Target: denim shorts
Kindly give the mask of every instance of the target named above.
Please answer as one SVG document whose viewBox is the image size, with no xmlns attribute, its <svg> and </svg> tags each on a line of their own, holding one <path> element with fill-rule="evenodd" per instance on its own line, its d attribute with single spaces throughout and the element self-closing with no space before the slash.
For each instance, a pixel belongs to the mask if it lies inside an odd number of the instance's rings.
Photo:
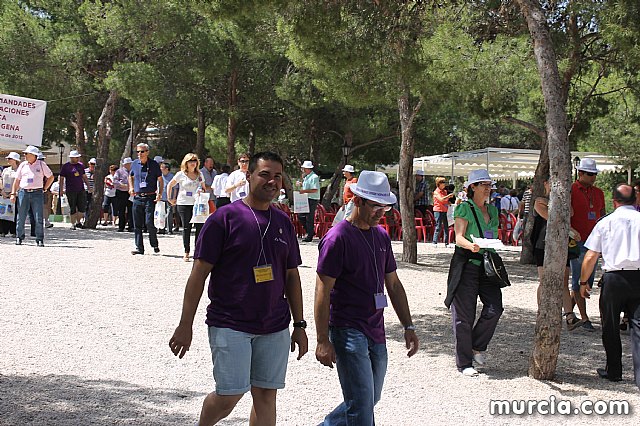
<svg viewBox="0 0 640 426">
<path fill-rule="evenodd" d="M 278 332 L 262 335 L 251 334 L 233 330 L 228 328 L 219 328 L 210 326 L 208 332 L 213 364 L 213 373 L 216 386 L 216 393 L 220 395 L 241 395 L 250 390 L 252 386 L 267 389 L 279 389 L 284 388 L 290 345 L 290 336 L 288 327 Z"/>
</svg>

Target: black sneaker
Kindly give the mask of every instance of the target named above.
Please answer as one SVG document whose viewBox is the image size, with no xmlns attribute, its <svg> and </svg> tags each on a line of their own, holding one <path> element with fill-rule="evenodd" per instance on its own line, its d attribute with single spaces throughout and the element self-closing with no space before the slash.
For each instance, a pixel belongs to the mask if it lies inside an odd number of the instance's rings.
<svg viewBox="0 0 640 426">
<path fill-rule="evenodd" d="M 142 255 L 145 253 L 141 251 L 140 251 L 136 249 L 136 250 L 131 251 L 131 254 L 134 255 L 138 255 L 138 254 Z"/>
<path fill-rule="evenodd" d="M 582 324 L 582 328 L 586 329 L 588 331 L 592 332 L 596 331 L 595 327 L 594 327 L 589 319 Z"/>
<path fill-rule="evenodd" d="M 15 244 L 18 245 L 22 245 L 22 239 L 18 238 L 16 238 L 16 240 Z"/>
<path fill-rule="evenodd" d="M 80 223 L 78 223 L 74 226 L 76 226 L 76 228 L 80 229 L 84 229 L 84 226 Z"/>
<path fill-rule="evenodd" d="M 51 223 L 48 224 L 44 227 L 48 228 L 52 228 L 54 225 Z"/>
<path fill-rule="evenodd" d="M 44 245 L 43 241 L 36 241 L 37 245 L 37 247 L 44 247 Z"/>
<path fill-rule="evenodd" d="M 160 251 L 159 247 L 154 247 L 153 250 L 154 248 L 154 253 L 159 253 Z"/>
</svg>

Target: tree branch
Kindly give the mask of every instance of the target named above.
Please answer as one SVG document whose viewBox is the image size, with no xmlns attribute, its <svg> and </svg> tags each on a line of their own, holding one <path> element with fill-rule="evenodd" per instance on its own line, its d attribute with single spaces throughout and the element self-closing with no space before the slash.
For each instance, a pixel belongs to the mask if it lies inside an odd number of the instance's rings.
<svg viewBox="0 0 640 426">
<path fill-rule="evenodd" d="M 528 122 L 509 116 L 505 116 L 507 117 L 502 117 L 502 120 L 508 123 L 516 125 L 524 128 L 531 131 L 539 136 L 542 140 L 546 139 L 546 131 L 545 129 Z"/>
<path fill-rule="evenodd" d="M 357 145 L 353 147 L 352 148 L 351 153 L 352 153 L 357 150 L 373 144 L 379 142 L 385 141 L 391 139 L 397 138 L 398 137 L 397 133 L 396 135 L 393 135 L 377 139 Z"/>
</svg>

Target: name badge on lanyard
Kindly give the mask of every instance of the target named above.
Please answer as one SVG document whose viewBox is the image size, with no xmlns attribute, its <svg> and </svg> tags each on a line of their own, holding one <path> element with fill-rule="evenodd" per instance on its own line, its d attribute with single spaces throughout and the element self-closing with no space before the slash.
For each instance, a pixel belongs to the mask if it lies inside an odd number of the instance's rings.
<svg viewBox="0 0 640 426">
<path fill-rule="evenodd" d="M 589 211 L 588 214 L 588 220 L 594 221 L 595 219 L 596 221 L 596 212 L 594 211 Z"/>
<path fill-rule="evenodd" d="M 145 181 L 141 181 L 140 184 L 140 188 L 145 188 L 147 187 L 147 183 Z"/>
<path fill-rule="evenodd" d="M 190 197 L 193 196 L 193 192 L 191 191 L 187 191 L 186 194 L 186 196 Z"/>
<path fill-rule="evenodd" d="M 28 178 L 27 181 L 27 183 L 31 184 L 34 183 L 34 178 Z"/>
<path fill-rule="evenodd" d="M 375 305 L 376 309 L 382 309 L 388 306 L 388 302 L 387 299 L 386 294 L 382 293 L 375 293 L 374 296 Z"/>
<path fill-rule="evenodd" d="M 489 239 L 494 239 L 494 234 L 493 230 L 485 230 L 483 234 L 484 234 L 484 238 Z"/>
<path fill-rule="evenodd" d="M 254 276 L 256 283 L 261 283 L 266 282 L 273 281 L 273 273 L 271 264 L 266 264 L 268 265 L 254 266 L 253 269 Z"/>
<path fill-rule="evenodd" d="M 78 172 L 79 171 L 75 171 L 74 175 L 75 177 L 79 177 L 80 176 Z"/>
</svg>

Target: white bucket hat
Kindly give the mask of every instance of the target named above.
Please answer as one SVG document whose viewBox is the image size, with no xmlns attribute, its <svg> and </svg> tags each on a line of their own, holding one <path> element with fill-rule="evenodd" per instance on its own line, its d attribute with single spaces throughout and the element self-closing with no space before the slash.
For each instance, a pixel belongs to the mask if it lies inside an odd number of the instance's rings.
<svg viewBox="0 0 640 426">
<path fill-rule="evenodd" d="M 598 173 L 598 170 L 596 166 L 596 161 L 592 159 L 588 158 L 583 158 L 585 159 L 581 159 L 579 166 L 577 168 L 578 171 L 580 171 L 592 173 Z"/>
<path fill-rule="evenodd" d="M 397 200 L 395 195 L 390 190 L 390 185 L 387 177 L 383 172 L 369 171 L 365 170 L 361 172 L 357 183 L 350 186 L 350 188 L 355 195 L 380 204 L 390 205 L 395 204 Z"/>
<path fill-rule="evenodd" d="M 155 162 L 160 163 L 164 162 L 164 160 L 162 156 L 158 155 L 153 158 L 153 159 Z"/>
<path fill-rule="evenodd" d="M 491 178 L 487 170 L 485 169 L 476 169 L 478 170 L 473 170 L 469 173 L 467 182 L 467 186 L 480 182 L 486 181 L 490 181 L 493 186 L 495 183 Z"/>
<path fill-rule="evenodd" d="M 346 164 L 342 170 L 344 172 L 356 173 L 355 172 L 354 166 L 350 165 Z"/>
<path fill-rule="evenodd" d="M 304 161 L 301 167 L 304 168 L 311 169 L 315 168 L 314 167 L 313 163 L 309 160 L 305 160 L 307 161 Z"/>
<path fill-rule="evenodd" d="M 95 158 L 91 158 L 89 161 L 89 164 L 96 164 L 97 162 Z"/>
<path fill-rule="evenodd" d="M 36 157 L 38 156 L 40 152 L 38 148 L 34 146 L 29 145 L 23 152 L 23 153 L 28 154 L 32 154 L 36 156 Z"/>
<path fill-rule="evenodd" d="M 16 152 L 11 152 L 4 158 L 9 159 L 14 159 L 12 160 L 20 161 L 20 155 Z"/>
<path fill-rule="evenodd" d="M 81 157 L 81 154 L 76 150 L 72 150 L 69 154 L 68 156 L 71 158 L 77 158 Z"/>
<path fill-rule="evenodd" d="M 37 157 L 38 160 L 44 160 L 46 158 L 42 152 L 39 152 L 38 156 Z"/>
<path fill-rule="evenodd" d="M 130 164 L 133 162 L 131 158 L 129 157 L 127 157 L 123 159 L 122 163 L 123 165 Z"/>
<path fill-rule="evenodd" d="M 419 169 L 417 170 L 416 170 L 414 174 L 418 176 L 425 176 L 425 172 L 423 170 Z"/>
</svg>

